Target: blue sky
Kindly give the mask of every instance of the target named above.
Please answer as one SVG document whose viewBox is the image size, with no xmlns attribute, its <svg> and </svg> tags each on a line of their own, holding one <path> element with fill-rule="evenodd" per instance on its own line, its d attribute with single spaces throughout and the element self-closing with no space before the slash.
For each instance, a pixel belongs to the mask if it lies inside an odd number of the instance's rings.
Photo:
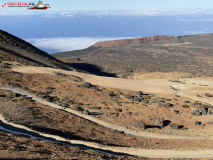
<svg viewBox="0 0 213 160">
<path fill-rule="evenodd" d="M 62 11 L 89 10 L 128 10 L 159 9 L 172 9 L 191 8 L 202 8 L 204 9 L 213 7 L 213 3 L 212 0 L 182 0 L 62 0 L 58 1 L 54 0 L 44 0 L 43 2 L 44 4 L 48 4 L 51 6 L 51 10 L 54 11 Z M 12 8 L 7 8 L 7 11 L 21 10 L 17 8 L 16 9 Z M 15 1 L 8 1 L 0 0 L 1 4 L 3 4 L 6 2 L 17 2 Z M 30 0 L 28 1 L 22 1 L 25 2 L 33 2 L 37 4 L 37 1 Z M 19 2 L 23 2 L 21 1 L 16 1 Z"/>
<path fill-rule="evenodd" d="M 44 10 L 29 10 L 24 7 L 0 7 L 0 29 L 6 31 L 31 43 L 37 47 L 49 53 L 79 49 L 82 49 L 88 47 L 96 42 L 101 41 L 119 39 L 138 37 L 145 37 L 157 35 L 172 35 L 170 36 L 187 35 L 213 33 L 213 1 L 207 0 L 200 1 L 192 0 L 151 0 L 147 1 L 141 0 L 59 0 L 61 1 L 45 0 L 43 4 L 49 4 L 51 8 Z M 0 5 L 11 1 L 4 1 L 0 0 Z M 33 2 L 37 4 L 37 1 L 26 1 L 31 3 Z"/>
</svg>

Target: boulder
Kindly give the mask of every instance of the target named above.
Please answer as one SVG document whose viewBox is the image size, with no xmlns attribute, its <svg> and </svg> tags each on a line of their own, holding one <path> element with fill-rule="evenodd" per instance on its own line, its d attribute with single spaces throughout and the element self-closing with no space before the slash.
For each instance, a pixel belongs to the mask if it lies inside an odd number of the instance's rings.
<svg viewBox="0 0 213 160">
<path fill-rule="evenodd" d="M 86 82 L 82 85 L 86 88 L 91 88 L 92 86 L 92 84 L 88 82 Z"/>
<path fill-rule="evenodd" d="M 198 111 L 200 110 L 196 110 L 190 113 L 195 116 L 200 116 L 202 114 Z"/>
<path fill-rule="evenodd" d="M 162 129 L 163 125 L 163 121 L 165 121 L 161 118 L 156 118 L 154 121 L 155 125 L 160 126 Z"/>
<path fill-rule="evenodd" d="M 178 94 L 174 94 L 175 97 L 179 97 L 179 95 Z"/>
<path fill-rule="evenodd" d="M 179 129 L 179 125 L 176 123 L 171 123 L 170 126 L 170 128 L 175 129 Z"/>
<path fill-rule="evenodd" d="M 108 96 L 113 97 L 117 95 L 112 91 L 108 93 Z"/>
<path fill-rule="evenodd" d="M 202 115 L 206 115 L 207 113 L 206 109 L 202 106 L 198 108 L 198 110 Z"/>
<path fill-rule="evenodd" d="M 173 107 L 173 104 L 167 103 L 162 106 L 168 108 Z"/>
<path fill-rule="evenodd" d="M 205 96 L 207 97 L 211 97 L 213 96 L 208 93 L 205 93 Z"/>
<path fill-rule="evenodd" d="M 134 96 L 128 94 L 127 97 L 127 98 L 132 99 L 134 99 Z"/>
<path fill-rule="evenodd" d="M 144 94 L 143 93 L 142 91 L 139 91 L 135 93 L 140 96 Z"/>
<path fill-rule="evenodd" d="M 113 114 L 117 117 L 119 116 L 119 113 L 118 114 L 117 112 Z"/>
<path fill-rule="evenodd" d="M 195 121 L 195 125 L 200 125 L 201 123 L 202 122 Z"/>
<path fill-rule="evenodd" d="M 138 121 L 134 123 L 134 126 L 141 129 L 145 129 L 145 125 L 146 126 L 144 122 L 140 121 Z"/>
<path fill-rule="evenodd" d="M 175 115 L 176 114 L 179 114 L 179 111 L 178 110 L 174 110 Z"/>
<path fill-rule="evenodd" d="M 138 97 L 134 97 L 134 101 L 136 102 L 140 102 L 140 98 Z"/>
<path fill-rule="evenodd" d="M 132 112 L 128 112 L 127 115 L 131 116 L 132 114 Z"/>
<path fill-rule="evenodd" d="M 185 99 L 184 103 L 190 103 L 190 101 L 186 100 Z"/>
<path fill-rule="evenodd" d="M 86 115 L 90 115 L 90 112 L 88 110 L 84 110 L 83 113 Z"/>
</svg>

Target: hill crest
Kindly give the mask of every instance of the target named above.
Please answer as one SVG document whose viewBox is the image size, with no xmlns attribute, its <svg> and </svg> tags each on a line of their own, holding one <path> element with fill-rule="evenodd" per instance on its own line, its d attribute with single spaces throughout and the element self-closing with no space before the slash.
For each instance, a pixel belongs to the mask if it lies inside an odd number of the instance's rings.
<svg viewBox="0 0 213 160">
<path fill-rule="evenodd" d="M 106 41 L 98 42 L 93 45 L 95 47 L 116 47 L 130 45 L 139 45 L 145 43 L 151 42 L 158 41 L 166 40 L 177 39 L 176 37 L 164 35 L 157 35 L 155 36 L 150 37 L 136 38 L 128 39 L 118 40 Z"/>
</svg>

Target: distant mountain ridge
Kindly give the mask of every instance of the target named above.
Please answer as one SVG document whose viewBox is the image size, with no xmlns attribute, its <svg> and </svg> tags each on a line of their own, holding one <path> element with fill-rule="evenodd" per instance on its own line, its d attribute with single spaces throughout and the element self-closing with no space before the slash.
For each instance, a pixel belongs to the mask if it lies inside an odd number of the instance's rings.
<svg viewBox="0 0 213 160">
<path fill-rule="evenodd" d="M 104 41 L 95 43 L 93 46 L 96 47 L 116 47 L 130 45 L 139 45 L 145 43 L 157 41 L 167 40 L 176 39 L 176 37 L 164 35 L 159 35 L 150 37 L 138 38 L 126 39 L 120 40 Z"/>
<path fill-rule="evenodd" d="M 82 70 L 83 63 L 86 63 L 85 67 L 92 65 L 97 67 L 103 72 L 113 74 L 119 77 L 125 77 L 129 76 L 134 73 L 151 72 L 179 72 L 190 73 L 194 75 L 204 75 L 213 76 L 213 34 L 201 34 L 203 35 L 180 36 L 176 37 L 170 36 L 156 36 L 150 37 L 129 39 L 108 41 L 102 42 L 98 42 L 87 49 L 75 51 L 67 51 L 65 55 L 64 52 L 60 53 L 53 54 L 53 56 L 67 63 L 76 63 Z M 74 61 L 74 58 L 79 58 L 83 61 Z"/>
</svg>

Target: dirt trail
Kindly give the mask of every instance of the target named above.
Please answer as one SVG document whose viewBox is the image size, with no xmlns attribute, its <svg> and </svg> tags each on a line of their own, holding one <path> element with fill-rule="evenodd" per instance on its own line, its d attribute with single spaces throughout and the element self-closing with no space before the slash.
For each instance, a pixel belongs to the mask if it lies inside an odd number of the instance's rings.
<svg viewBox="0 0 213 160">
<path fill-rule="evenodd" d="M 174 94 L 174 90 L 169 87 L 169 85 L 165 83 L 159 83 L 159 81 L 157 81 L 154 83 L 150 83 L 147 81 L 136 80 L 117 78 L 100 76 L 72 71 L 66 71 L 58 69 L 49 68 L 43 67 L 23 66 L 18 66 L 20 67 L 13 67 L 12 70 L 17 72 L 26 73 L 44 73 L 48 74 L 55 75 L 56 72 L 59 72 L 64 74 L 73 75 L 82 78 L 84 81 L 89 82 L 94 85 L 99 85 L 105 87 L 113 88 L 117 88 L 127 90 L 139 91 L 140 90 L 146 93 L 160 94 L 163 95 Z"/>
<path fill-rule="evenodd" d="M 200 138 L 181 136 L 176 136 L 159 134 L 147 132 L 141 131 L 135 131 L 128 129 L 125 127 L 116 125 L 103 121 L 91 116 L 82 114 L 80 112 L 72 110 L 73 109 L 66 108 L 66 112 L 72 113 L 73 114 L 77 116 L 91 121 L 103 126 L 111 129 L 120 131 L 124 131 L 124 133 L 136 136 L 149 138 L 164 139 L 204 139 L 204 138 Z M 58 109 L 61 109 L 62 107 L 56 104 L 49 102 L 46 101 L 39 98 L 34 94 L 27 92 L 21 89 L 17 88 L 10 87 L 5 85 L 6 86 L 0 86 L 0 89 L 4 89 L 12 91 L 23 95 L 27 95 L 28 97 L 32 97 L 33 100 L 44 105 Z M 213 138 L 205 138 L 206 139 L 213 139 Z"/>
<path fill-rule="evenodd" d="M 41 136 L 47 139 L 51 138 L 55 140 L 52 142 L 62 143 L 73 146 L 91 150 L 95 150 L 100 152 L 112 154 L 125 154 L 138 156 L 142 157 L 159 158 L 186 158 L 200 158 L 213 157 L 213 150 L 183 150 L 185 151 L 179 150 L 174 150 L 154 149 L 145 149 L 126 147 L 113 147 L 90 142 L 83 141 L 77 140 L 68 140 L 59 136 L 43 133 L 36 131 L 22 125 L 16 124 L 11 122 L 7 122 L 2 116 L 0 113 L 0 121 L 5 125 L 9 125 L 14 127 L 20 130 L 20 129 L 24 129 L 26 131 L 22 133 L 24 133 L 28 130 L 28 135 L 30 135 L 29 132 L 34 134 L 36 133 Z M 34 137 L 36 137 L 35 134 Z"/>
</svg>

